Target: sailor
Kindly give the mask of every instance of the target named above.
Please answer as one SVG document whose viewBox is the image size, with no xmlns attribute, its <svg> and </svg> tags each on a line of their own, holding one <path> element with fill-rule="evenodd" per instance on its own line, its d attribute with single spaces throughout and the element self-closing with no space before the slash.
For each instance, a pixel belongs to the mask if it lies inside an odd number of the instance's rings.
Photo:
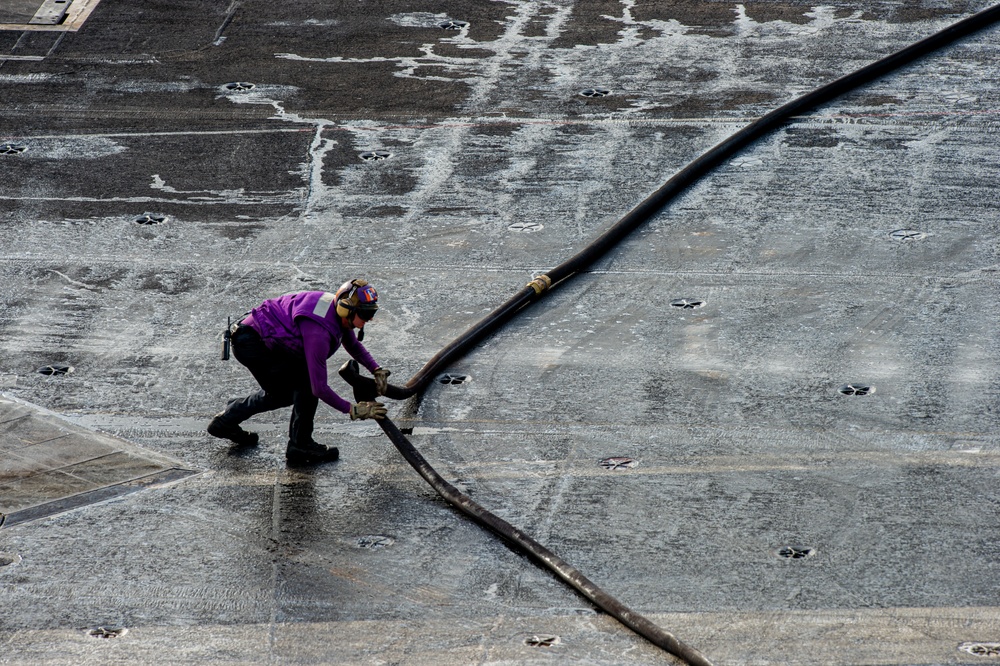
<svg viewBox="0 0 1000 666">
<path fill-rule="evenodd" d="M 240 428 L 242 422 L 261 412 L 292 406 L 286 457 L 288 464 L 316 464 L 335 460 L 340 456 L 337 447 L 320 444 L 311 439 L 319 399 L 353 419 L 383 419 L 387 413 L 384 404 L 374 401 L 352 404 L 337 394 L 328 384 L 327 361 L 341 346 L 374 376 L 378 395 L 385 395 L 390 371 L 380 366 L 362 344 L 364 327 L 378 311 L 378 295 L 374 287 L 361 278 L 344 283 L 335 293 L 317 291 L 293 293 L 266 300 L 230 328 L 232 353 L 240 363 L 247 367 L 261 388 L 245 398 L 232 400 L 207 426 L 208 434 L 230 440 L 240 446 L 255 446 L 259 435 Z"/>
</svg>

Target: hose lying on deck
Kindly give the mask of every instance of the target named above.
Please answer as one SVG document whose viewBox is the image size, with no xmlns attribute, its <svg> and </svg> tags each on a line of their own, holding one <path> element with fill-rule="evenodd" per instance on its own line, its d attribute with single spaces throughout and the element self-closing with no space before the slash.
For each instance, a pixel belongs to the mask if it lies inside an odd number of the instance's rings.
<svg viewBox="0 0 1000 666">
<path fill-rule="evenodd" d="M 444 369 L 463 356 L 479 342 L 497 330 L 525 306 L 541 298 L 564 281 L 589 267 L 633 231 L 663 209 L 666 204 L 711 170 L 746 146 L 787 122 L 792 117 L 810 110 L 974 32 L 985 28 L 1000 20 L 1000 5 L 996 5 L 959 22 L 914 44 L 802 96 L 770 112 L 715 146 L 686 166 L 579 253 L 535 280 L 436 354 L 401 387 L 396 387 L 386 397 L 400 399 L 414 395 Z M 547 283 L 541 289 L 539 281 Z"/>
<path fill-rule="evenodd" d="M 594 584 L 580 572 L 525 533 L 485 509 L 440 476 L 390 419 L 385 418 L 378 421 L 382 429 L 409 464 L 447 501 L 477 522 L 486 527 L 554 573 L 601 609 L 656 645 L 694 666 L 712 666 L 710 662 L 697 650 L 685 644 L 641 615 L 630 609 Z M 374 380 L 360 376 L 358 362 L 351 359 L 338 372 L 354 389 L 356 401 L 373 400 L 376 396 Z"/>
<path fill-rule="evenodd" d="M 583 250 L 544 275 L 535 278 L 523 289 L 432 357 L 404 386 L 390 385 L 385 397 L 400 400 L 417 394 L 440 372 L 460 358 L 531 303 L 591 265 L 688 187 L 738 151 L 785 123 L 794 115 L 803 113 L 1000 20 L 1000 5 L 995 5 L 914 44 L 798 98 L 772 111 L 715 146 L 681 170 Z M 528 554 L 605 611 L 648 640 L 693 666 L 705 666 L 711 664 L 703 655 L 606 594 L 575 569 L 519 530 L 484 509 L 439 476 L 422 456 L 388 418 L 379 422 L 383 430 L 410 465 L 451 504 Z M 375 399 L 374 381 L 359 375 L 356 363 L 351 361 L 341 369 L 341 375 L 354 386 L 357 400 Z"/>
</svg>

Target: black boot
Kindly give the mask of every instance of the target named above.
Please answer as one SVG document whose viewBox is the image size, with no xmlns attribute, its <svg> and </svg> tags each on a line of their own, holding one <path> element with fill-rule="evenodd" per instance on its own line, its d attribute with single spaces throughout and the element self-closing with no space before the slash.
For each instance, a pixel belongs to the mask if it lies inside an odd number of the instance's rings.
<svg viewBox="0 0 1000 666">
<path fill-rule="evenodd" d="M 211 435 L 218 438 L 227 439 L 242 447 L 250 447 L 255 446 L 259 443 L 259 438 L 257 433 L 245 431 L 239 425 L 233 424 L 226 419 L 226 412 L 217 413 L 207 427 L 207 432 Z"/>
<path fill-rule="evenodd" d="M 339 458 L 339 451 L 337 447 L 322 445 L 310 439 L 306 444 L 299 444 L 289 441 L 286 452 L 286 459 L 288 464 L 293 465 L 309 465 L 318 464 L 335 461 Z"/>
</svg>

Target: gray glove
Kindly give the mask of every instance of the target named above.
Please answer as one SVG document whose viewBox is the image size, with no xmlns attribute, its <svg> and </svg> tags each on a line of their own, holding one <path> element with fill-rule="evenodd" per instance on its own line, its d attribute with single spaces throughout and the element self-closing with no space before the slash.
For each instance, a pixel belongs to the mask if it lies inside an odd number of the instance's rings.
<svg viewBox="0 0 1000 666">
<path fill-rule="evenodd" d="M 376 388 L 377 396 L 383 396 L 386 394 L 388 386 L 388 378 L 392 372 L 387 369 L 380 367 L 373 371 Z"/>
<path fill-rule="evenodd" d="M 384 404 L 373 401 L 367 401 L 365 402 L 360 402 L 352 406 L 350 410 L 350 416 L 352 420 L 365 419 L 373 419 L 380 420 L 386 417 L 387 411 Z"/>
</svg>

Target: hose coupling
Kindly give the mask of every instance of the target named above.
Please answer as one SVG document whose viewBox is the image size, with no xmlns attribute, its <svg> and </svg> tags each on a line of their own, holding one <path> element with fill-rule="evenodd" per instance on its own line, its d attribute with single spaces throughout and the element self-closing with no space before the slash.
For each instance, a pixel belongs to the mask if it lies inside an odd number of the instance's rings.
<svg viewBox="0 0 1000 666">
<path fill-rule="evenodd" d="M 536 295 L 540 294 L 547 289 L 551 287 L 552 281 L 547 275 L 540 275 L 527 284 L 526 286 L 530 287 L 535 291 Z"/>
</svg>

